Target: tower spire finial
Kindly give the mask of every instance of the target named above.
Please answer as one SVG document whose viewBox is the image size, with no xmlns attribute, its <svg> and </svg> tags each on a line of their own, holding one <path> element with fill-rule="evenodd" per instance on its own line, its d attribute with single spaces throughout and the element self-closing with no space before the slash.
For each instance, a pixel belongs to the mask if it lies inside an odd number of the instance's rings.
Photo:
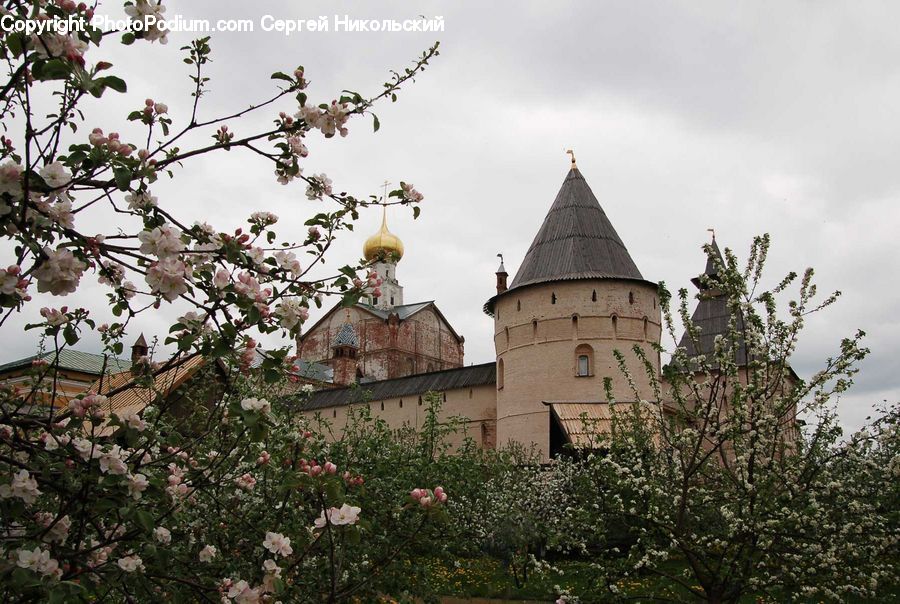
<svg viewBox="0 0 900 604">
<path fill-rule="evenodd" d="M 565 152 L 571 156 L 571 169 L 577 169 L 576 161 L 573 149 L 569 149 Z"/>
<path fill-rule="evenodd" d="M 712 234 L 712 240 L 715 241 L 715 229 L 713 228 L 709 228 L 706 230 Z"/>
</svg>

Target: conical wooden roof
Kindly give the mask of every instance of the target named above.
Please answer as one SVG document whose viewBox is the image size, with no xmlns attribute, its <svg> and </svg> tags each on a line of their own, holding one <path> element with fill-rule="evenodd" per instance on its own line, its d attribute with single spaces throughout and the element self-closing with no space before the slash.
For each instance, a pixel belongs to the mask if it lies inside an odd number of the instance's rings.
<svg viewBox="0 0 900 604">
<path fill-rule="evenodd" d="M 532 284 L 562 280 L 589 279 L 624 279 L 643 280 L 641 273 L 579 170 L 573 167 L 569 172 L 527 253 L 511 285 L 510 290 Z"/>
</svg>

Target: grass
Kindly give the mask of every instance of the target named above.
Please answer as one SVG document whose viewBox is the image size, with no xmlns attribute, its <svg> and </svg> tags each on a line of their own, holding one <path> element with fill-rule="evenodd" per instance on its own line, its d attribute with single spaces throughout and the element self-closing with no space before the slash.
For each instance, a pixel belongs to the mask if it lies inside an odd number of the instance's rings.
<svg viewBox="0 0 900 604">
<path fill-rule="evenodd" d="M 598 585 L 597 571 L 586 562 L 577 560 L 566 560 L 553 563 L 557 571 L 531 573 L 526 583 L 520 588 L 515 587 L 512 576 L 498 559 L 487 557 L 451 560 L 431 558 L 425 562 L 429 582 L 440 595 L 464 598 L 494 598 L 512 600 L 533 600 L 543 602 L 553 602 L 564 591 L 579 598 L 580 603 L 587 604 L 609 601 L 609 593 L 603 585 Z M 654 574 L 643 574 L 622 580 L 615 585 L 624 595 L 638 598 L 651 596 L 686 602 L 697 601 L 697 597 L 678 584 Z M 678 574 L 684 570 L 684 566 L 677 562 L 669 562 L 664 570 L 669 574 Z M 754 596 L 746 596 L 740 602 L 750 604 L 775 602 L 771 599 Z M 899 602 L 897 590 L 891 590 L 881 602 Z"/>
</svg>

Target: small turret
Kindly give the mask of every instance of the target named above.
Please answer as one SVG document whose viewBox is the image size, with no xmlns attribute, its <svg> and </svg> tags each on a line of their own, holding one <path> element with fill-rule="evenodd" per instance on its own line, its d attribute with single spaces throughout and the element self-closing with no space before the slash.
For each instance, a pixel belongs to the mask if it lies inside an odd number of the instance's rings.
<svg viewBox="0 0 900 604">
<path fill-rule="evenodd" d="M 496 254 L 500 259 L 500 265 L 496 272 L 496 288 L 497 294 L 503 293 L 508 289 L 507 282 L 508 274 L 504 266 L 503 258 L 503 254 Z"/>
</svg>

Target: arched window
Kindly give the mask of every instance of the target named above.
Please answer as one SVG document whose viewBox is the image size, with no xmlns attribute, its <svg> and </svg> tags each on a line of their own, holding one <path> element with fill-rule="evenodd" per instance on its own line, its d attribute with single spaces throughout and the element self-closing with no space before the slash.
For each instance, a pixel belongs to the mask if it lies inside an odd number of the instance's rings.
<svg viewBox="0 0 900 604">
<path fill-rule="evenodd" d="M 617 337 L 618 318 L 616 314 L 612 314 L 611 316 L 611 320 L 613 332 L 613 337 Z"/>
<path fill-rule="evenodd" d="M 505 326 L 504 331 L 505 346 L 509 347 L 509 328 Z"/>
<path fill-rule="evenodd" d="M 557 300 L 557 297 L 555 293 L 552 293 L 551 296 L 551 304 L 556 304 Z"/>
<path fill-rule="evenodd" d="M 596 290 L 593 290 L 591 300 L 594 302 L 598 301 L 597 300 L 597 295 Z"/>
<path fill-rule="evenodd" d="M 644 316 L 643 321 L 643 334 L 644 340 L 648 340 L 648 318 Z"/>
<path fill-rule="evenodd" d="M 634 304 L 634 300 L 635 300 L 633 291 L 629 291 L 629 304 Z"/>
<path fill-rule="evenodd" d="M 586 377 L 594 375 L 593 366 L 593 350 L 591 346 L 587 344 L 581 344 L 575 348 L 575 375 L 579 377 Z"/>
<path fill-rule="evenodd" d="M 404 400 L 400 399 L 399 404 L 399 408 L 402 408 L 403 406 L 403 401 Z"/>
<path fill-rule="evenodd" d="M 503 389 L 504 385 L 504 362 L 502 358 L 498 360 L 497 367 L 497 389 Z"/>
<path fill-rule="evenodd" d="M 578 338 L 578 316 L 577 314 L 572 316 L 572 328 L 573 338 Z"/>
<path fill-rule="evenodd" d="M 443 402 L 447 403 L 447 395 L 445 391 L 443 394 Z"/>
<path fill-rule="evenodd" d="M 337 414 L 336 409 L 333 409 L 333 418 L 336 418 Z"/>
<path fill-rule="evenodd" d="M 538 325 L 538 321 L 533 319 L 532 323 L 533 333 L 533 338 L 537 339 Z"/>
<path fill-rule="evenodd" d="M 383 411 L 385 410 L 385 404 L 383 400 L 380 404 L 380 410 Z"/>
</svg>

